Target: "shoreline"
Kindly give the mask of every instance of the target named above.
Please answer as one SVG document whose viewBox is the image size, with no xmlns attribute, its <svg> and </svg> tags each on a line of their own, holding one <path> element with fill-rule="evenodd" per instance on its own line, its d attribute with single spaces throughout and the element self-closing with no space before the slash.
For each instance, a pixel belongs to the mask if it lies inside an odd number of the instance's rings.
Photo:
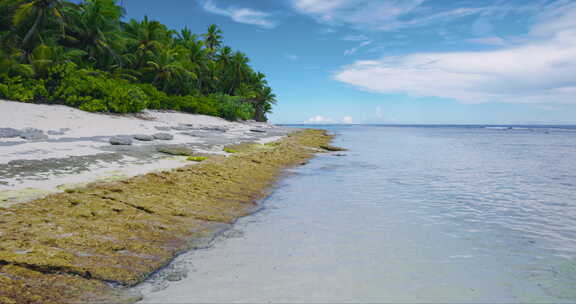
<svg viewBox="0 0 576 304">
<path fill-rule="evenodd" d="M 138 296 L 124 294 L 125 288 L 120 286 L 134 286 L 169 263 L 177 255 L 195 247 L 194 241 L 212 239 L 218 232 L 234 223 L 238 218 L 252 213 L 259 208 L 256 202 L 267 196 L 267 191 L 285 168 L 301 164 L 318 152 L 328 152 L 320 147 L 328 144 L 333 137 L 320 130 L 303 130 L 292 133 L 274 144 L 242 144 L 228 147 L 235 152 L 227 157 L 220 155 L 209 155 L 207 160 L 198 164 L 177 168 L 167 172 L 153 172 L 113 182 L 91 184 L 84 188 L 68 189 L 63 193 L 51 194 L 43 198 L 2 208 L 0 215 L 0 239 L 3 245 L 0 251 L 0 281 L 4 287 L 0 293 L 0 300 L 9 303 L 31 302 L 44 303 L 61 303 L 63 298 L 68 303 L 79 301 L 129 303 L 139 300 Z M 61 288 L 51 288 L 53 284 L 61 285 Z"/>
<path fill-rule="evenodd" d="M 86 112 L 60 105 L 40 105 L 0 100 L 0 207 L 27 201 L 97 181 L 113 181 L 160 170 L 179 168 L 194 162 L 186 161 L 189 155 L 228 155 L 223 150 L 223 146 L 244 142 L 264 143 L 280 139 L 293 130 L 255 122 L 231 122 L 215 117 L 167 111 L 146 111 L 138 115 L 112 115 Z M 129 139 L 129 145 L 111 145 L 113 138 Z M 160 134 L 164 139 L 156 139 Z"/>
</svg>

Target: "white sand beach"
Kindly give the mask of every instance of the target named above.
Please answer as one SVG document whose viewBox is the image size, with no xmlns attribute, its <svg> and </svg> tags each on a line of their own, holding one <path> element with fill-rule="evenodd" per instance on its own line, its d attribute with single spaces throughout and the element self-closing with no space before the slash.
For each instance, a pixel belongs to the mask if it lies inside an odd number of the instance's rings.
<svg viewBox="0 0 576 304">
<path fill-rule="evenodd" d="M 153 171 L 171 169 L 191 164 L 186 158 L 157 152 L 159 146 L 167 146 L 187 147 L 198 153 L 208 153 L 225 154 L 222 149 L 225 145 L 245 141 L 266 142 L 276 140 L 287 134 L 289 130 L 258 122 L 232 122 L 216 117 L 175 112 L 147 111 L 133 115 L 120 115 L 91 113 L 60 105 L 42 105 L 0 100 L 0 130 L 4 129 L 4 135 L 13 132 L 31 132 L 34 136 L 28 138 L 14 134 L 4 137 L 0 131 L 0 207 L 57 192 L 94 181 L 120 179 Z M 142 141 L 134 139 L 135 134 L 152 136 L 159 133 L 168 134 L 171 140 L 160 140 Z M 130 138 L 131 145 L 111 145 L 110 141 L 112 137 Z"/>
</svg>

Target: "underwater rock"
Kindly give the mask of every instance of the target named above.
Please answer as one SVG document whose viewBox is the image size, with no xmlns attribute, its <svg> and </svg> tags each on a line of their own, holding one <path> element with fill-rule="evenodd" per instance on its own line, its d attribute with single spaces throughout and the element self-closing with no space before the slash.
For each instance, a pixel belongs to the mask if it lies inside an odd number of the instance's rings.
<svg viewBox="0 0 576 304">
<path fill-rule="evenodd" d="M 110 138 L 109 142 L 113 145 L 132 145 L 133 142 L 131 138 L 127 137 L 120 136 L 116 136 L 111 138 Z"/>
<path fill-rule="evenodd" d="M 180 271 L 176 271 L 172 272 L 166 276 L 166 280 L 172 282 L 180 281 L 188 277 L 187 272 L 186 270 L 178 270 Z"/>
<path fill-rule="evenodd" d="M 157 133 L 153 135 L 153 138 L 159 140 L 171 140 L 175 137 L 173 135 L 166 133 Z"/>
<path fill-rule="evenodd" d="M 333 152 L 340 151 L 347 151 L 347 149 L 330 145 L 321 145 L 320 148 L 321 148 L 328 151 L 335 151 Z"/>
</svg>

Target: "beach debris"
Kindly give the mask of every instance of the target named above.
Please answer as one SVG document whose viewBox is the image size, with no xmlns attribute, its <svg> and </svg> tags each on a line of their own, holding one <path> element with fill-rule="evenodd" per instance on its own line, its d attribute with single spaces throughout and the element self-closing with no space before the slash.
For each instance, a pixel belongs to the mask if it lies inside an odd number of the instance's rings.
<svg viewBox="0 0 576 304">
<path fill-rule="evenodd" d="M 157 148 L 157 151 L 163 153 L 178 156 L 190 156 L 194 155 L 195 151 L 193 149 L 183 146 L 162 146 Z"/>
<path fill-rule="evenodd" d="M 347 151 L 347 149 L 330 145 L 321 145 L 320 148 L 324 149 L 324 150 L 336 152 L 339 151 Z"/>
<path fill-rule="evenodd" d="M 154 139 L 161 140 L 171 140 L 175 137 L 173 135 L 166 133 L 157 133 L 152 135 Z"/>
<path fill-rule="evenodd" d="M 133 141 L 132 142 L 132 138 L 124 136 L 115 136 L 111 138 L 110 138 L 109 142 L 113 145 L 132 145 Z"/>
<path fill-rule="evenodd" d="M 250 129 L 251 132 L 262 133 L 266 133 L 266 131 L 261 129 Z"/>
<path fill-rule="evenodd" d="M 140 141 L 153 141 L 154 139 L 154 137 L 150 135 L 140 134 L 136 134 L 138 135 L 134 135 L 133 138 Z"/>
<path fill-rule="evenodd" d="M 0 138 L 14 138 L 19 137 L 21 133 L 19 130 L 12 128 L 0 128 Z"/>
<path fill-rule="evenodd" d="M 44 132 L 44 131 L 39 129 L 33 128 L 28 128 L 21 131 L 19 137 L 23 139 L 30 140 L 43 140 L 48 139 L 48 137 Z"/>
</svg>

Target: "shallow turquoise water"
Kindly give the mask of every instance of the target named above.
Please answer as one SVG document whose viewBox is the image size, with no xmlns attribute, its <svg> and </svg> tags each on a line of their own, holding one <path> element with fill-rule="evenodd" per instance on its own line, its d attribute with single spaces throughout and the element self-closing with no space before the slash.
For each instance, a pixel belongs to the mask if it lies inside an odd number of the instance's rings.
<svg viewBox="0 0 576 304">
<path fill-rule="evenodd" d="M 177 282 L 161 281 L 162 274 L 141 287 L 145 294 L 145 303 L 287 302 L 326 303 L 438 302 L 447 303 L 576 302 L 576 143 L 576 132 L 568 130 L 521 129 L 381 127 L 373 126 L 330 127 L 338 136 L 334 144 L 351 149 L 343 156 L 321 155 L 303 167 L 293 169 L 264 203 L 265 210 L 242 220 L 210 248 L 185 254 L 175 262 L 174 267 L 188 270 L 188 278 Z"/>
</svg>

